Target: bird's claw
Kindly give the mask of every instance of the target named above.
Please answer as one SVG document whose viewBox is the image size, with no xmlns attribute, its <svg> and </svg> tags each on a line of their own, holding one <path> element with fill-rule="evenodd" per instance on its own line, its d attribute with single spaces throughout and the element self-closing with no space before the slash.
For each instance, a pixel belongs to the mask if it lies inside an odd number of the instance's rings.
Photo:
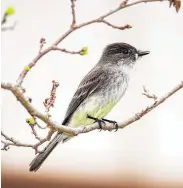
<svg viewBox="0 0 183 188">
<path fill-rule="evenodd" d="M 101 132 L 105 126 L 106 124 L 104 120 L 99 120 L 97 121 L 99 124 L 99 131 Z M 102 126 L 102 124 L 103 124 L 103 125 Z"/>
<path fill-rule="evenodd" d="M 106 119 L 103 118 L 102 120 L 106 122 L 111 123 L 115 126 L 115 133 L 117 131 L 119 127 L 117 122 L 115 121 L 110 120 Z M 111 131 L 113 130 L 108 130 Z"/>
<path fill-rule="evenodd" d="M 99 125 L 99 130 L 100 132 L 103 128 L 103 126 L 107 125 L 106 124 L 104 119 L 100 119 L 93 117 L 89 115 L 87 115 L 87 118 L 95 120 L 95 123 L 96 121 Z M 102 122 L 104 125 L 102 126 Z"/>
<path fill-rule="evenodd" d="M 113 123 L 115 127 L 115 131 L 116 133 L 119 127 L 117 122 L 115 120 Z"/>
</svg>

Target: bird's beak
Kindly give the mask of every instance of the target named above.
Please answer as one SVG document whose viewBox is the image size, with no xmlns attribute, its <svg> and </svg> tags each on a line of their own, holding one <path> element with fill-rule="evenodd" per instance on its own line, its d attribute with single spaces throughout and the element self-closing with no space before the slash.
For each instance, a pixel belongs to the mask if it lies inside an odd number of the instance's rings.
<svg viewBox="0 0 183 188">
<path fill-rule="evenodd" d="M 138 56 L 140 57 L 146 55 L 147 55 L 151 52 L 147 51 L 138 51 Z"/>
</svg>

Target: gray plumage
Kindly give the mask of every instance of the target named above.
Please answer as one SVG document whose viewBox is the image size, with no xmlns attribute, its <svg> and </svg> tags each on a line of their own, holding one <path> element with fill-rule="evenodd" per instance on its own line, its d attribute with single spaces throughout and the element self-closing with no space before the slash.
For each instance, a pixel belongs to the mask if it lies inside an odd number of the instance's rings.
<svg viewBox="0 0 183 188">
<path fill-rule="evenodd" d="M 71 102 L 70 103 L 67 111 L 66 114 L 64 121 L 62 123 L 63 125 L 67 124 L 71 117 L 73 113 L 77 108 L 84 100 L 84 99 L 90 95 L 90 96 L 94 93 L 101 90 L 103 85 L 105 84 L 105 79 L 107 79 L 106 71 L 105 73 L 102 68 L 94 67 L 84 78 L 79 85 L 77 90 L 73 97 Z"/>
<path fill-rule="evenodd" d="M 83 79 L 79 85 L 77 90 L 72 99 L 67 110 L 64 121 L 63 121 L 62 125 L 72 126 L 76 127 L 82 125 L 88 125 L 92 124 L 95 120 L 88 119 L 87 115 L 100 119 L 106 116 L 109 112 L 121 98 L 124 94 L 128 86 L 130 74 L 130 72 L 139 56 L 146 55 L 150 53 L 146 51 L 139 51 L 131 45 L 124 43 L 116 43 L 108 45 L 105 49 L 99 61 L 95 66 Z M 58 133 L 48 145 L 45 149 L 43 153 L 38 154 L 35 159 L 31 162 L 30 167 L 30 171 L 37 171 L 40 167 L 44 161 L 52 151 L 58 144 L 60 142 L 64 143 L 65 142 L 72 138 L 72 137 L 64 133 Z"/>
</svg>

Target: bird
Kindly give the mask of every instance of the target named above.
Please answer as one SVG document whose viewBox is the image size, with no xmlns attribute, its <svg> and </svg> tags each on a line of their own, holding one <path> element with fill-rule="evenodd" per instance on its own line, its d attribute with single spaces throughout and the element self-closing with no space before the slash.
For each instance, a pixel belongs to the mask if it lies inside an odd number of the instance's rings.
<svg viewBox="0 0 183 188">
<path fill-rule="evenodd" d="M 139 58 L 146 55 L 150 53 L 149 51 L 144 51 L 138 50 L 133 46 L 127 43 L 121 42 L 116 42 L 118 43 L 113 43 L 106 46 L 98 62 L 88 73 L 82 80 L 79 85 L 69 105 L 64 119 L 62 125 L 74 127 L 78 127 L 82 125 L 89 126 L 96 122 L 97 122 L 102 130 L 102 123 L 109 122 L 115 125 L 117 130 L 118 126 L 117 122 L 103 118 L 108 114 L 124 95 L 128 87 L 129 83 L 130 76 L 134 66 Z M 37 171 L 41 166 L 45 160 L 53 150 L 59 143 L 64 143 L 74 137 L 66 133 L 62 133 L 58 132 L 56 135 L 45 148 L 43 152 L 39 153 L 33 160 L 30 164 L 29 171 Z"/>
</svg>

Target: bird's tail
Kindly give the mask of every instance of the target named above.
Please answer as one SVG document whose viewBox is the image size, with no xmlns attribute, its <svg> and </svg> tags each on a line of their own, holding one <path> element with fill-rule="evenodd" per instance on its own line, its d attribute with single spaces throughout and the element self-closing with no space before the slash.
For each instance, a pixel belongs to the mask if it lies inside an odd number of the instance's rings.
<svg viewBox="0 0 183 188">
<path fill-rule="evenodd" d="M 71 137 L 67 135 L 60 133 L 58 133 L 48 145 L 43 152 L 38 154 L 33 160 L 30 164 L 29 172 L 30 171 L 36 171 L 40 168 L 42 164 L 46 159 L 52 151 L 58 144 L 60 142 L 64 143 L 64 142 L 68 141 L 68 140 L 73 137 Z"/>
</svg>

